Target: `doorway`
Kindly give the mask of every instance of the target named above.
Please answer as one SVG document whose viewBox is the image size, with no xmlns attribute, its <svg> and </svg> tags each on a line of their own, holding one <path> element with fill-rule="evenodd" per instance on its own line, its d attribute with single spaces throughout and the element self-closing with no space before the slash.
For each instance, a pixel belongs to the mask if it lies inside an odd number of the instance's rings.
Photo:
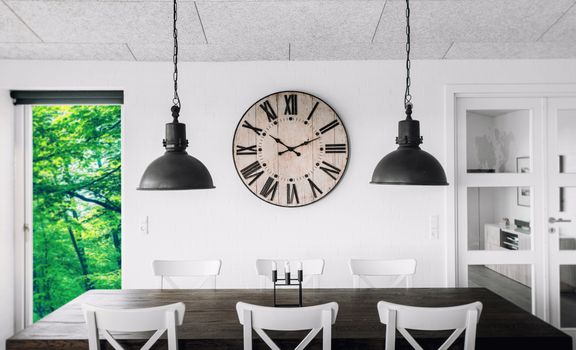
<svg viewBox="0 0 576 350">
<path fill-rule="evenodd" d="M 121 283 L 121 104 L 46 104 L 44 100 L 41 104 L 16 105 L 17 135 L 16 139 L 17 179 L 17 206 L 19 214 L 17 220 L 23 223 L 24 234 L 22 239 L 17 239 L 17 247 L 22 248 L 18 275 L 21 282 L 16 285 L 18 317 L 16 325 L 22 327 L 36 321 L 88 290 L 93 289 L 120 289 Z"/>
<path fill-rule="evenodd" d="M 508 92 L 504 93 L 465 94 L 455 98 L 454 129 L 456 135 L 455 168 L 456 187 L 457 263 L 456 284 L 463 287 L 485 287 L 572 335 L 576 334 L 576 232 L 573 225 L 576 220 L 576 137 L 576 94 L 561 97 L 550 94 Z"/>
<path fill-rule="evenodd" d="M 33 321 L 38 320 L 89 289 L 118 289 L 121 285 L 121 201 L 120 118 L 120 105 L 38 105 L 32 107 L 32 209 L 33 265 Z"/>
</svg>

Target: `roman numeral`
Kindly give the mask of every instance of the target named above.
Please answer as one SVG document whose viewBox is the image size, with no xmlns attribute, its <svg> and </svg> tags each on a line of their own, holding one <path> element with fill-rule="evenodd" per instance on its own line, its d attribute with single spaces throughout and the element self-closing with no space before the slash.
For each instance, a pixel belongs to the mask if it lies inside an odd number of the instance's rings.
<svg viewBox="0 0 576 350">
<path fill-rule="evenodd" d="M 333 120 L 333 121 L 329 123 L 323 127 L 319 130 L 321 134 L 323 134 L 339 125 L 340 124 L 339 121 L 335 120 Z"/>
<path fill-rule="evenodd" d="M 269 122 L 273 121 L 277 119 L 277 116 L 270 103 L 267 99 L 264 103 L 260 104 L 260 107 L 265 111 L 267 115 L 268 121 Z"/>
<path fill-rule="evenodd" d="M 244 123 L 241 125 L 244 127 L 252 130 L 258 135 L 260 135 L 260 132 L 262 132 L 262 129 L 260 128 L 255 127 L 251 125 L 248 121 L 244 120 Z"/>
<path fill-rule="evenodd" d="M 327 166 L 326 167 L 320 166 L 321 171 L 322 170 L 329 176 L 333 179 L 335 180 L 338 178 L 333 175 L 334 173 L 336 176 L 340 174 L 341 171 L 342 170 L 324 161 L 321 163 Z"/>
<path fill-rule="evenodd" d="M 273 201 L 275 196 L 276 191 L 278 186 L 278 181 L 271 177 L 268 177 L 261 191 L 260 190 L 260 195 L 266 198 L 271 195 L 270 201 Z"/>
<path fill-rule="evenodd" d="M 252 178 L 251 182 L 248 184 L 251 185 L 265 172 L 261 169 L 262 167 L 258 161 L 255 161 L 241 170 L 241 173 L 245 180 Z"/>
<path fill-rule="evenodd" d="M 326 144 L 325 147 L 325 151 L 327 154 L 330 153 L 346 153 L 346 144 Z"/>
<path fill-rule="evenodd" d="M 310 179 L 308 179 L 309 184 L 313 193 L 314 198 L 317 198 L 318 196 L 316 191 L 318 191 L 319 194 L 321 194 L 323 193 L 317 185 Z"/>
<path fill-rule="evenodd" d="M 307 118 L 308 122 L 311 119 L 316 109 L 319 104 L 319 102 L 316 102 L 309 114 Z"/>
<path fill-rule="evenodd" d="M 287 204 L 292 204 L 294 201 L 295 198 L 297 204 L 299 204 L 299 199 L 296 187 L 296 184 L 287 184 Z"/>
<path fill-rule="evenodd" d="M 256 145 L 246 146 L 236 145 L 236 155 L 255 155 L 257 154 Z"/>
<path fill-rule="evenodd" d="M 289 95 L 284 95 L 285 102 L 286 106 L 285 105 L 284 115 L 294 115 L 298 114 L 297 109 L 297 95 L 295 94 L 291 94 Z"/>
</svg>

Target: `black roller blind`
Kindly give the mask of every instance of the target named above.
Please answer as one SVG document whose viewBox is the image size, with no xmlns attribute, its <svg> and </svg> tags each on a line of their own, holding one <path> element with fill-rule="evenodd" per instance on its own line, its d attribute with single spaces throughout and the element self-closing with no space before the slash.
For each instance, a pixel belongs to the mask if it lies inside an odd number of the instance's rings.
<svg viewBox="0 0 576 350">
<path fill-rule="evenodd" d="M 124 100 L 123 91 L 119 90 L 107 91 L 70 91 L 24 90 L 13 90 L 10 94 L 15 105 L 55 104 L 123 104 Z"/>
</svg>

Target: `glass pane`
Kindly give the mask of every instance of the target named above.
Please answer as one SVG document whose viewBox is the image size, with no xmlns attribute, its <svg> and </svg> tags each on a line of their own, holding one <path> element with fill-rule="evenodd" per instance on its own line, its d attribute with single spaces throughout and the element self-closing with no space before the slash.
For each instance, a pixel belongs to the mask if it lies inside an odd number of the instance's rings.
<svg viewBox="0 0 576 350">
<path fill-rule="evenodd" d="M 576 327 L 576 266 L 572 265 L 560 265 L 560 309 L 561 327 Z"/>
<path fill-rule="evenodd" d="M 568 222 L 560 222 L 553 224 L 554 228 L 558 231 L 560 250 L 576 250 L 576 187 L 560 187 L 559 190 L 558 217 Z"/>
<path fill-rule="evenodd" d="M 576 135 L 576 109 L 558 110 L 558 144 L 559 166 L 559 173 L 576 173 L 576 140 L 573 135 Z"/>
<path fill-rule="evenodd" d="M 531 219 L 529 190 L 523 192 L 524 188 L 512 187 L 470 187 L 467 192 L 468 226 L 468 250 L 531 250 L 531 232 L 530 225 Z"/>
<path fill-rule="evenodd" d="M 38 320 L 89 289 L 121 289 L 121 105 L 52 105 L 47 106 L 34 106 L 32 110 L 33 136 L 33 156 L 32 160 L 33 184 L 33 320 Z"/>
<path fill-rule="evenodd" d="M 502 264 L 498 265 L 472 265 L 468 266 L 468 287 L 484 287 L 504 298 L 528 312 L 532 312 L 532 291 L 531 287 L 532 277 L 532 272 L 531 265 L 521 265 L 517 264 L 505 265 Z"/>
<path fill-rule="evenodd" d="M 530 155 L 530 110 L 467 110 L 467 129 L 466 133 L 467 147 L 467 169 L 469 173 L 511 173 L 530 172 L 531 168 Z"/>
</svg>

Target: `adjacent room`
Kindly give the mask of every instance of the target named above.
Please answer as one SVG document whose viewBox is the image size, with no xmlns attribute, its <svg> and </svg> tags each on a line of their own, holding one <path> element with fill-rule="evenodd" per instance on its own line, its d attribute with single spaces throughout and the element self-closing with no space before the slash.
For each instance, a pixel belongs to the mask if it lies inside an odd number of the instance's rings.
<svg viewBox="0 0 576 350">
<path fill-rule="evenodd" d="M 397 349 L 576 349 L 576 123 L 576 0 L 138 0 L 0 0 L 0 350 L 63 349 Z"/>
</svg>

